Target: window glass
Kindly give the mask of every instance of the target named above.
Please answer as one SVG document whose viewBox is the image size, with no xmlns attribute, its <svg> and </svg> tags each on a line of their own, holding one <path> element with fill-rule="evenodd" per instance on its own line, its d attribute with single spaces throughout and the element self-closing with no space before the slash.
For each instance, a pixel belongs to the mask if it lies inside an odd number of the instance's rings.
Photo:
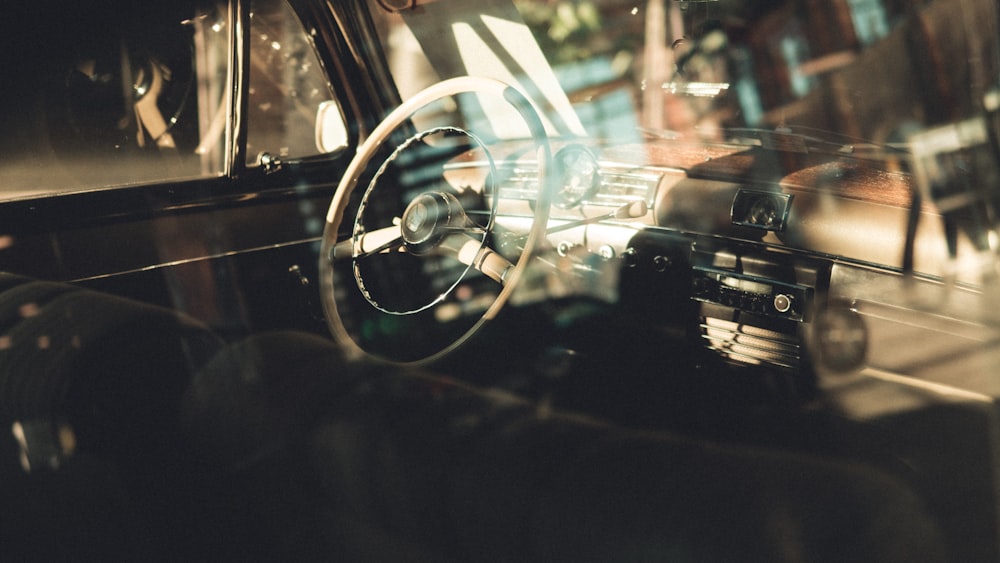
<svg viewBox="0 0 1000 563">
<path fill-rule="evenodd" d="M 251 6 L 250 53 L 247 159 L 249 164 L 255 164 L 263 152 L 279 158 L 300 158 L 334 150 L 346 142 L 336 140 L 347 136 L 330 135 L 331 131 L 346 130 L 339 106 L 335 102 L 327 76 L 315 53 L 311 39 L 290 7 L 284 0 L 254 0 Z M 321 112 L 323 116 L 323 132 L 317 131 L 317 116 Z"/>
<path fill-rule="evenodd" d="M 117 0 L 111 2 L 64 4 L 53 10 L 45 2 L 27 3 L 4 14 L 16 24 L 11 27 L 20 56 L 8 55 L 2 64 L 6 80 L 0 99 L 1 147 L 5 158 L 0 159 L 0 200 L 148 182 L 219 175 L 224 171 L 223 146 L 225 141 L 227 76 L 231 45 L 229 11 L 225 4 L 194 0 L 166 3 L 139 3 Z"/>
</svg>

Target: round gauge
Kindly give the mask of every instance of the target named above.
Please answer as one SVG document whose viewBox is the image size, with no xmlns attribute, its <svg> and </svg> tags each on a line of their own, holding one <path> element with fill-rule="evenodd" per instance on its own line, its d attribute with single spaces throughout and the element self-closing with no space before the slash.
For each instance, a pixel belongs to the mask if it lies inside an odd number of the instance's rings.
<svg viewBox="0 0 1000 563">
<path fill-rule="evenodd" d="M 778 209 L 778 205 L 773 198 L 767 197 L 762 197 L 755 200 L 751 206 L 749 213 L 750 223 L 766 228 L 772 228 L 777 225 L 780 218 Z"/>
<path fill-rule="evenodd" d="M 557 152 L 554 158 L 554 163 L 559 186 L 555 195 L 554 205 L 564 208 L 569 208 L 579 205 L 583 200 L 592 195 L 599 185 L 599 167 L 596 157 L 593 152 L 581 145 L 568 145 Z"/>
<path fill-rule="evenodd" d="M 416 3 L 416 0 L 377 0 L 380 6 L 387 11 L 392 12 L 398 12 L 415 7 Z"/>
</svg>

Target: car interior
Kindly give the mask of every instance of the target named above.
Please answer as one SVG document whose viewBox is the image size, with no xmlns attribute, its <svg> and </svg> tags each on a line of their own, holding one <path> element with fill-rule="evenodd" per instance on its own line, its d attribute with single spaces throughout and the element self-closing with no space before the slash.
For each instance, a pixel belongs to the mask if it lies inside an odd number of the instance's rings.
<svg viewBox="0 0 1000 563">
<path fill-rule="evenodd" d="M 0 109 L 0 463 L 0 561 L 1000 561 L 1000 306 L 1000 11 L 992 0 L 195 0 L 66 5 L 46 0 L 7 8 Z"/>
</svg>

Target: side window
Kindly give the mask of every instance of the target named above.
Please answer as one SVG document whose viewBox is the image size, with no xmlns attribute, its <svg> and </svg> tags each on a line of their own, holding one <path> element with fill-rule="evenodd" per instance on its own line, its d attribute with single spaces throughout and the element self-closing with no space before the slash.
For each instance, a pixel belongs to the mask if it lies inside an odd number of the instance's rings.
<svg viewBox="0 0 1000 563">
<path fill-rule="evenodd" d="M 263 152 L 278 158 L 302 158 L 336 150 L 346 145 L 346 130 L 342 111 L 336 102 L 325 72 L 314 50 L 310 38 L 286 0 L 254 0 L 251 5 L 249 90 L 247 154 L 248 164 L 255 164 Z"/>
<path fill-rule="evenodd" d="M 0 150 L 0 200 L 161 181 L 221 175 L 224 171 L 224 149 L 231 36 L 228 5 L 220 0 L 183 0 L 167 3 L 138 3 L 126 0 L 64 4 L 57 10 L 46 10 L 46 3 L 30 3 L 11 11 L 14 39 L 19 52 L 1 62 L 7 81 L 0 96 Z M 43 32 L 38 22 L 46 22 L 45 29 L 60 33 Z"/>
</svg>

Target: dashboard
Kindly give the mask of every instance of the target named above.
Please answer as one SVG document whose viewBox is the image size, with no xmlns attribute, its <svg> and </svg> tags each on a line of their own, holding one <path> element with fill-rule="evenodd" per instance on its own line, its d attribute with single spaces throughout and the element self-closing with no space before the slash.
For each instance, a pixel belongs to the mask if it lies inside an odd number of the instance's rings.
<svg viewBox="0 0 1000 563">
<path fill-rule="evenodd" d="M 991 339 L 988 323 L 967 325 L 968 311 L 982 307 L 974 281 L 951 278 L 940 218 L 934 209 L 914 198 L 917 188 L 897 160 L 853 155 L 770 150 L 756 146 L 657 141 L 608 148 L 568 142 L 554 152 L 557 187 L 549 217 L 548 244 L 559 255 L 615 271 L 614 289 L 597 292 L 618 307 L 635 312 L 645 334 L 669 334 L 731 368 L 776 374 L 794 386 L 837 385 L 864 371 L 908 375 L 916 372 L 916 365 L 899 365 L 885 335 L 897 334 L 902 325 L 917 333 L 914 337 L 934 340 L 934 318 L 951 319 L 965 328 L 951 345 L 966 352 Z M 496 148 L 493 184 L 499 196 L 497 224 L 522 229 L 531 220 L 538 184 L 537 163 L 519 149 Z M 483 159 L 467 154 L 445 165 L 445 177 L 452 186 L 487 185 L 490 168 Z M 951 386 L 959 372 L 945 362 L 939 369 L 922 365 L 921 378 Z M 941 309 L 941 303 L 951 303 L 952 312 Z"/>
</svg>

